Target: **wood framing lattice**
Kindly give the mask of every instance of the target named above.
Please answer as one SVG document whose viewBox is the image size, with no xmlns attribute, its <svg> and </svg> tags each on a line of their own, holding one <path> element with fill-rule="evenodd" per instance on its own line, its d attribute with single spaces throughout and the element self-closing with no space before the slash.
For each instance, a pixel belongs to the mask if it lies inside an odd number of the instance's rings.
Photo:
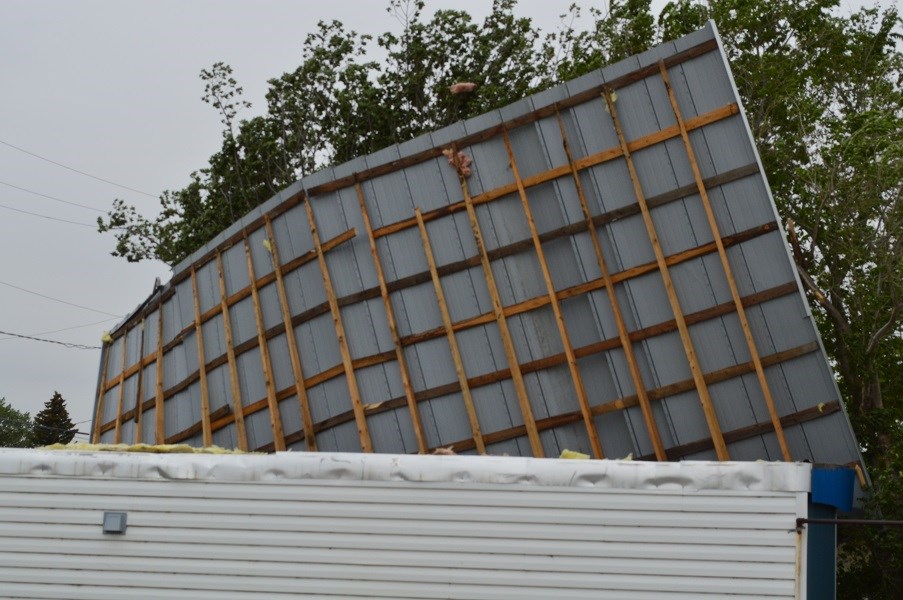
<svg viewBox="0 0 903 600">
<path fill-rule="evenodd" d="M 184 266 L 115 332 L 103 351 L 92 440 L 123 442 L 123 423 L 135 421 L 135 441 L 208 445 L 225 429 L 239 449 L 269 451 L 292 449 L 429 452 L 440 447 L 481 453 L 518 452 L 534 456 L 557 455 L 567 442 L 596 458 L 632 453 L 642 459 L 671 460 L 697 455 L 731 459 L 730 445 L 761 438 L 764 458 L 800 459 L 784 431 L 841 411 L 835 397 L 818 398 L 819 410 L 788 396 L 785 368 L 820 354 L 814 338 L 779 346 L 758 323 L 767 311 L 800 296 L 794 277 L 752 285 L 731 254 L 768 240 L 780 244 L 778 224 L 769 218 L 739 229 L 722 223 L 716 207 L 730 202 L 730 190 L 763 178 L 753 153 L 744 163 L 714 170 L 702 164 L 693 140 L 743 121 L 735 97 L 700 113 L 687 109 L 672 81 L 690 63 L 721 52 L 712 38 L 650 63 L 477 130 L 467 129 L 428 149 L 344 171 L 313 185 L 298 187 L 235 226 Z M 678 247 L 663 240 L 663 213 L 677 207 L 705 215 L 704 232 Z M 733 362 L 719 363 L 700 352 L 703 328 L 714 326 L 741 332 L 732 344 Z M 640 163 L 657 151 L 686 166 L 689 176 L 675 176 L 668 185 L 650 186 Z M 646 90 L 662 89 L 655 128 L 637 129 L 626 99 Z M 690 303 L 675 278 L 698 264 L 719 290 Z M 660 286 L 666 312 L 649 321 L 633 288 Z M 670 411 L 691 410 L 684 398 L 692 398 L 706 436 L 681 432 Z M 617 239 L 629 226 L 637 260 L 626 260 Z M 744 389 L 744 410 L 725 403 L 723 388 Z M 655 359 L 664 347 L 674 375 L 665 377 Z M 454 167 L 462 154 L 473 158 L 474 175 Z M 561 273 L 562 253 L 576 258 L 580 268 Z M 609 141 L 607 148 L 587 141 L 587 130 Z M 183 369 L 189 350 L 197 360 L 197 369 Z M 527 141 L 539 139 L 545 145 L 540 153 Z M 197 406 L 189 412 L 184 405 L 197 395 Z M 153 380 L 144 370 L 155 365 Z"/>
</svg>

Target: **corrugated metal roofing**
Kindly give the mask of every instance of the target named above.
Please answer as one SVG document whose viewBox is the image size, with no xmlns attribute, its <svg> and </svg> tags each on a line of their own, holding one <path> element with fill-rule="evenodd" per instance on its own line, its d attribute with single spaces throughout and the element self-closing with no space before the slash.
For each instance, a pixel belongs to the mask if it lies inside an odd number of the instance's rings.
<svg viewBox="0 0 903 600">
<path fill-rule="evenodd" d="M 118 328 L 103 353 L 94 440 L 131 441 L 233 443 L 241 448 L 414 452 L 450 445 L 460 452 L 553 456 L 566 447 L 600 457 L 809 460 L 842 464 L 859 462 L 858 449 L 783 238 L 783 233 L 714 25 L 483 116 L 311 175 L 270 199 L 175 267 L 173 277 Z M 464 177 L 443 153 L 473 159 Z"/>
</svg>

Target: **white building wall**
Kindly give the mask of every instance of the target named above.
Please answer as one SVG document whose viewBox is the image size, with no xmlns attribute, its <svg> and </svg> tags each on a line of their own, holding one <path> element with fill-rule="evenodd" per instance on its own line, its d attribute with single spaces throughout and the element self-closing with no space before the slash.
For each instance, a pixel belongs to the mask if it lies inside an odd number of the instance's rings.
<svg viewBox="0 0 903 600">
<path fill-rule="evenodd" d="M 516 458 L 301 454 L 241 456 L 86 454 L 0 450 L 0 596 L 7 598 L 115 599 L 150 598 L 329 598 L 592 599 L 795 598 L 798 569 L 796 518 L 805 515 L 810 465 L 773 463 L 658 463 L 542 460 Z M 129 524 L 125 535 L 102 534 L 103 511 L 127 511 Z"/>
</svg>

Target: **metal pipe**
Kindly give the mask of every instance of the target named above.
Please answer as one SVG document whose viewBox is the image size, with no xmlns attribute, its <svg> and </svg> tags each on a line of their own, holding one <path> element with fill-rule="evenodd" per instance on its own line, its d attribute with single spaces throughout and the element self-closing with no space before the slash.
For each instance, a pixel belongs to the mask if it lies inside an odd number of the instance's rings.
<svg viewBox="0 0 903 600">
<path fill-rule="evenodd" d="M 807 524 L 845 525 L 879 526 L 896 527 L 903 527 L 903 520 L 854 519 L 836 519 L 816 518 L 812 519 L 804 518 L 798 518 L 796 521 L 798 529 Z"/>
</svg>

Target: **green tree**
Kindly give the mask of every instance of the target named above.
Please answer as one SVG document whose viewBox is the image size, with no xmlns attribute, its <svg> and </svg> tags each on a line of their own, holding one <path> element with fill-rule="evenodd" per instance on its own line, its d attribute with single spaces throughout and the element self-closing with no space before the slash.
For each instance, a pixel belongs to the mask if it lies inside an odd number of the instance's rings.
<svg viewBox="0 0 903 600">
<path fill-rule="evenodd" d="M 35 416 L 33 427 L 32 439 L 35 446 L 44 446 L 59 443 L 65 444 L 72 440 L 76 432 L 73 424 L 70 419 L 65 400 L 59 392 L 54 392 L 52 398 L 45 403 L 45 408 Z"/>
<path fill-rule="evenodd" d="M 4 398 L 0 398 L 0 447 L 25 448 L 32 446 L 31 439 L 32 428 L 30 416 L 27 412 L 21 412 L 12 407 Z"/>
</svg>

